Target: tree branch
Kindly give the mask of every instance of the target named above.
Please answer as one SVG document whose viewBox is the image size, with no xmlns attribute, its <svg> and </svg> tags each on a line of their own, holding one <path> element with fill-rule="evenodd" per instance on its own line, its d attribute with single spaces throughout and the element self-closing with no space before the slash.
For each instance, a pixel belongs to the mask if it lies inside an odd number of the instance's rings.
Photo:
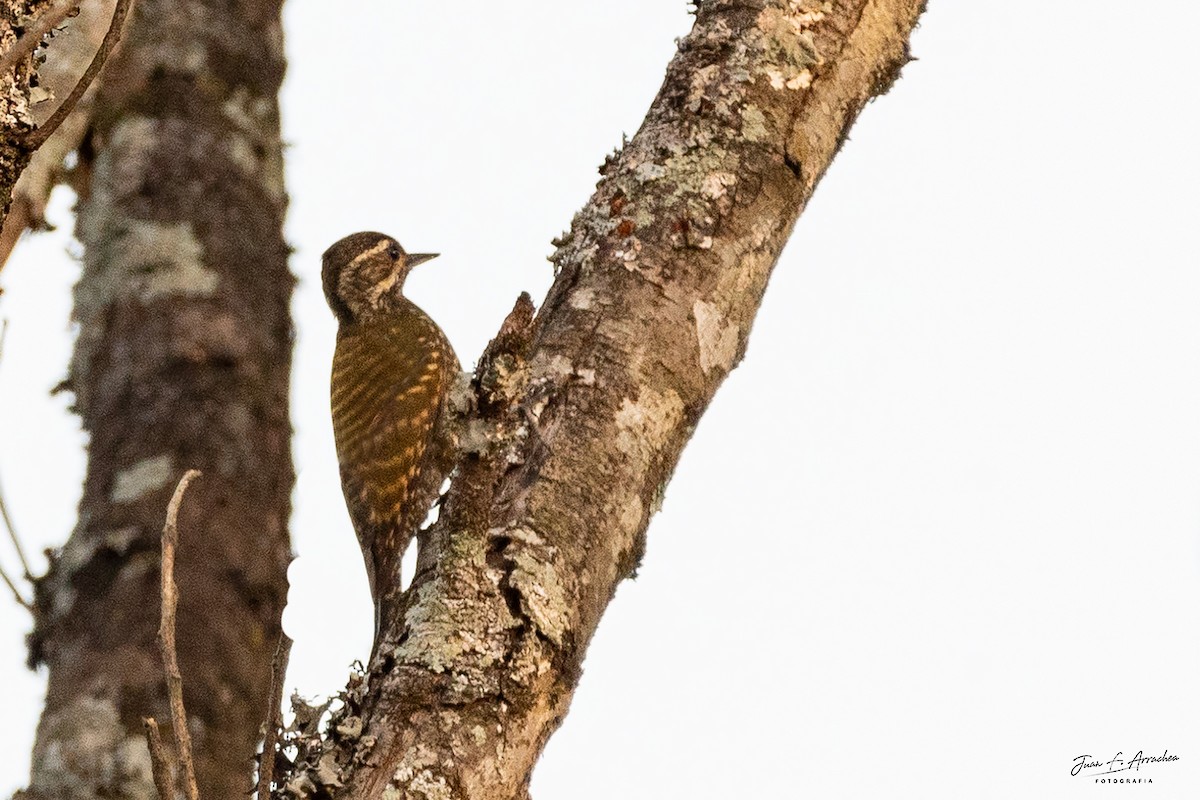
<svg viewBox="0 0 1200 800">
<path fill-rule="evenodd" d="M 7 73 L 23 60 L 31 55 L 41 43 L 43 37 L 68 17 L 72 12 L 77 10 L 80 4 L 77 0 L 64 0 L 48 9 L 34 20 L 32 27 L 26 30 L 20 38 L 15 41 L 9 49 L 0 56 L 0 74 Z"/>
<path fill-rule="evenodd" d="M 187 471 L 180 480 L 169 503 L 161 538 L 162 547 L 161 566 L 161 619 L 158 638 L 167 683 L 172 724 L 178 759 L 188 800 L 199 800 L 199 793 L 195 772 L 193 752 L 183 697 L 182 678 L 178 663 L 175 635 L 178 594 L 174 573 L 178 533 L 177 523 L 179 508 L 188 485 L 202 473 L 193 469 Z"/>
<path fill-rule="evenodd" d="M 2 520 L 22 568 L 23 573 L 25 580 L 32 580 L 33 576 L 27 559 L 14 526 L 5 501 L 3 490 L 0 488 L 0 520 Z"/>
<path fill-rule="evenodd" d="M 12 593 L 16 603 L 28 611 L 32 613 L 33 609 L 33 605 L 23 597 L 13 580 L 2 566 L 0 566 L 0 577 Z"/>
<path fill-rule="evenodd" d="M 4 525 L 22 568 L 25 580 L 32 580 L 32 573 L 8 511 L 2 487 L 0 490 L 0 520 Z M 2 566 L 0 566 L 0 577 L 12 593 L 17 603 L 28 611 L 33 612 L 33 604 L 25 599 L 17 587 L 16 583 Z M 8 326 L 8 320 L 0 321 L 0 361 L 2 361 Z"/>
<path fill-rule="evenodd" d="M 282 725 L 282 716 L 281 712 L 283 687 L 293 641 L 286 634 L 281 632 L 278 645 L 271 666 L 270 704 L 265 723 L 266 727 L 261 755 L 259 761 L 259 772 L 257 792 L 257 800 L 271 800 L 271 787 L 273 780 L 277 746 Z"/>
<path fill-rule="evenodd" d="M 326 745 L 339 767 L 336 797 L 522 799 L 541 748 L 567 712 L 587 646 L 618 583 L 637 569 L 646 529 L 696 422 L 744 351 L 768 278 L 800 212 L 867 101 L 887 90 L 908 58 L 907 38 L 923 8 L 923 0 L 854 0 L 835 4 L 809 0 L 709 0 L 699 4 L 694 29 L 684 38 L 638 134 L 601 169 L 603 178 L 554 255 L 557 278 L 533 323 L 528 348 L 491 345 L 474 378 L 475 406 L 458 474 L 418 562 L 432 566 L 417 573 L 396 630 L 388 630 L 361 704 L 347 704 L 362 726 L 334 725 Z"/>
<path fill-rule="evenodd" d="M 117 0 L 109 27 L 95 55 L 71 92 L 46 121 L 28 134 L 25 141 L 30 150 L 34 150 L 45 142 L 62 123 L 74 108 L 101 70 L 112 52 L 120 41 L 125 21 L 131 5 L 131 0 Z"/>
<path fill-rule="evenodd" d="M 175 774 L 172 760 L 162 742 L 157 721 L 152 717 L 145 717 L 143 722 L 150 754 L 152 775 L 159 800 L 174 800 L 175 794 L 173 787 Z"/>
</svg>

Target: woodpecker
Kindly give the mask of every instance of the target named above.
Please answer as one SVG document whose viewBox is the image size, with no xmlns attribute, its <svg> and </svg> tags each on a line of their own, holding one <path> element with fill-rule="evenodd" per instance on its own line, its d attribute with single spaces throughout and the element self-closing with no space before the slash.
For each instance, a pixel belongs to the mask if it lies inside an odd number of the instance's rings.
<svg viewBox="0 0 1200 800">
<path fill-rule="evenodd" d="M 409 270 L 438 254 L 407 253 L 395 239 L 378 232 L 357 232 L 338 241 L 322 255 L 322 282 L 326 299 L 339 324 L 331 374 L 331 413 L 343 492 L 365 563 L 375 610 L 375 647 L 399 605 L 401 557 L 436 499 L 454 461 L 454 447 L 439 431 L 449 389 L 461 366 L 441 327 L 401 292 Z"/>
</svg>

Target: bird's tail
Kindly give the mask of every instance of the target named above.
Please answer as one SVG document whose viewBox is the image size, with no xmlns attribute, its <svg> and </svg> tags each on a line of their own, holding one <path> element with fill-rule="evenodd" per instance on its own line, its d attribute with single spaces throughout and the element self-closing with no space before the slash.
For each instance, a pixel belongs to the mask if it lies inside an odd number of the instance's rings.
<svg viewBox="0 0 1200 800">
<path fill-rule="evenodd" d="M 368 665 L 373 665 L 382 645 L 385 634 L 385 621 L 392 621 L 398 613 L 402 613 L 402 593 L 398 591 L 388 596 L 374 598 L 374 633 L 371 653 Z"/>
</svg>

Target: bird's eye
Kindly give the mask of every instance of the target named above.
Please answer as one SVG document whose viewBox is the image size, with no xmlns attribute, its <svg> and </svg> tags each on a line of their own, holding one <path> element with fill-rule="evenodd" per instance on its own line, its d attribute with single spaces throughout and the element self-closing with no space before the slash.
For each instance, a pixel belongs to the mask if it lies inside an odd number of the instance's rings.
<svg viewBox="0 0 1200 800">
<path fill-rule="evenodd" d="M 398 245 L 392 244 L 388 250 L 388 254 L 393 261 L 398 261 L 401 256 L 401 250 Z"/>
</svg>

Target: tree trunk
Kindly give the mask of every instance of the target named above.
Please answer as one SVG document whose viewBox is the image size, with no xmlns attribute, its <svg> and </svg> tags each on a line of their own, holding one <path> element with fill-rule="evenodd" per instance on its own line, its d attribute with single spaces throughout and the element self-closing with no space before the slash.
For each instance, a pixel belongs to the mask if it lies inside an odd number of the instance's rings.
<svg viewBox="0 0 1200 800">
<path fill-rule="evenodd" d="M 741 357 L 769 275 L 802 209 L 867 101 L 887 90 L 908 58 L 907 39 L 923 7 L 923 0 L 751 0 L 699 3 L 694 30 L 684 39 L 639 133 L 602 169 L 603 178 L 554 256 L 558 276 L 535 321 L 527 303 L 519 303 L 478 367 L 458 476 L 420 556 L 405 616 L 387 637 L 365 680 L 352 682 L 329 740 L 301 742 L 306 772 L 292 778 L 293 787 L 311 792 L 322 786 L 345 798 L 522 798 L 543 745 L 567 712 L 588 643 L 617 585 L 638 567 L 646 529 L 685 444 L 718 387 Z"/>
<path fill-rule="evenodd" d="M 47 698 L 34 749 L 29 796 L 51 798 L 154 797 L 141 717 L 167 718 L 163 672 L 157 649 L 159 537 L 167 501 L 178 478 L 189 467 L 204 471 L 182 504 L 177 574 L 181 596 L 178 623 L 179 654 L 201 789 L 207 798 L 235 798 L 250 790 L 256 740 L 266 711 L 270 662 L 280 631 L 290 550 L 286 527 L 293 476 L 289 450 L 288 387 L 292 333 L 288 306 L 292 285 L 281 228 L 285 209 L 277 97 L 284 70 L 279 0 L 220 3 L 197 0 L 138 0 L 119 53 L 109 62 L 80 155 L 91 182 L 80 202 L 77 233 L 86 250 L 73 311 L 80 330 L 67 382 L 90 438 L 88 467 L 77 527 L 37 589 L 37 616 L 30 657 L 49 666 Z"/>
</svg>

